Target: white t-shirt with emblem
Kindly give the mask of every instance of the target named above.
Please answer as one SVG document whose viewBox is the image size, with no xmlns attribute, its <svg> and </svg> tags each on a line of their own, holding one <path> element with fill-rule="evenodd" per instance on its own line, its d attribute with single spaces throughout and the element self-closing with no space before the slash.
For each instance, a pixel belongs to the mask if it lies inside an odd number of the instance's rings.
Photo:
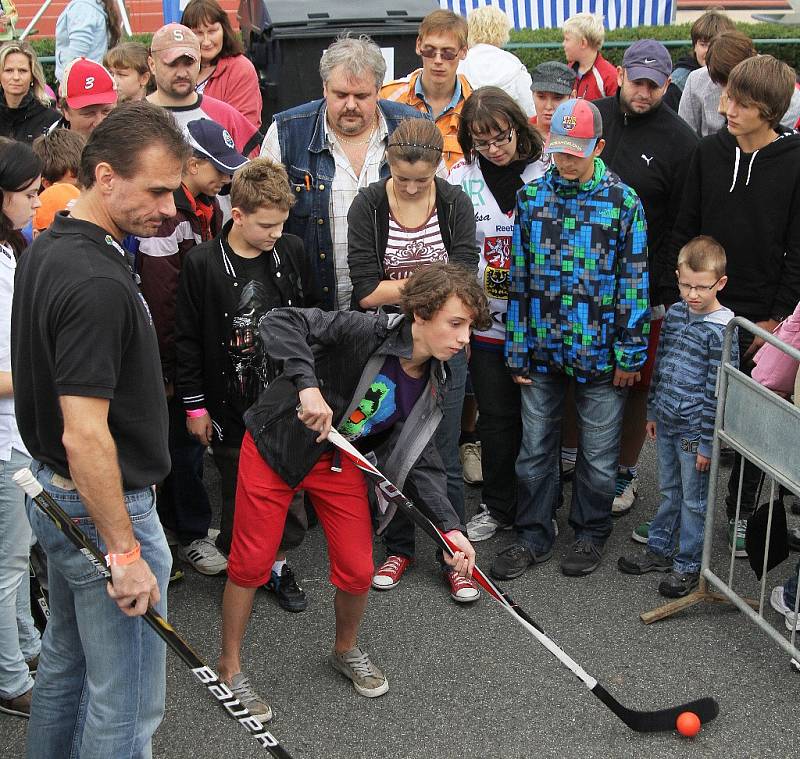
<svg viewBox="0 0 800 759">
<path fill-rule="evenodd" d="M 487 331 L 474 331 L 473 338 L 476 347 L 502 351 L 505 340 L 505 326 L 507 307 L 511 249 L 515 212 L 503 213 L 485 181 L 477 158 L 471 165 L 464 160 L 453 165 L 448 178 L 449 183 L 460 185 L 473 203 L 476 223 L 476 240 L 480 253 L 477 277 L 488 298 L 492 324 Z M 527 184 L 543 175 L 549 165 L 547 161 L 537 160 L 527 165 L 520 178 Z"/>
</svg>

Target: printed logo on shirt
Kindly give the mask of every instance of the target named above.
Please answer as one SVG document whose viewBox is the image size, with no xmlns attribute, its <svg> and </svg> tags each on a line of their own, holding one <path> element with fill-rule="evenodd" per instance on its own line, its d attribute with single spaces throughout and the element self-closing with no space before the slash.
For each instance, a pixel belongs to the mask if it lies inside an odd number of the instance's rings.
<svg viewBox="0 0 800 759">
<path fill-rule="evenodd" d="M 507 236 L 500 236 L 488 237 L 484 238 L 484 249 L 483 254 L 488 266 L 497 269 L 509 269 L 510 265 L 510 256 L 511 238 Z"/>
<path fill-rule="evenodd" d="M 356 439 L 368 434 L 374 425 L 391 417 L 396 408 L 396 386 L 393 380 L 382 374 L 378 374 L 371 384 L 364 397 L 348 418 L 340 426 L 340 431 L 344 437 L 350 440 Z"/>
<path fill-rule="evenodd" d="M 500 269 L 487 266 L 484 271 L 484 289 L 488 298 L 508 299 L 509 279 L 509 273 L 508 269 Z"/>
</svg>

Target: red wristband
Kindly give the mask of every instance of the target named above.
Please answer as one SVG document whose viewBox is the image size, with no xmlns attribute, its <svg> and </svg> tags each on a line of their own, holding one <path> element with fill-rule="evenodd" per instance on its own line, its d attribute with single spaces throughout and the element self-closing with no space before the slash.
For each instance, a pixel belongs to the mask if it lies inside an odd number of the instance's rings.
<svg viewBox="0 0 800 759">
<path fill-rule="evenodd" d="M 110 553 L 105 556 L 106 564 L 108 567 L 115 566 L 125 566 L 133 563 L 141 557 L 141 548 L 140 544 L 137 540 L 135 547 L 127 553 Z"/>
<path fill-rule="evenodd" d="M 194 409 L 186 410 L 186 416 L 189 418 L 198 418 L 209 414 L 206 408 L 201 408 L 199 409 Z"/>
</svg>

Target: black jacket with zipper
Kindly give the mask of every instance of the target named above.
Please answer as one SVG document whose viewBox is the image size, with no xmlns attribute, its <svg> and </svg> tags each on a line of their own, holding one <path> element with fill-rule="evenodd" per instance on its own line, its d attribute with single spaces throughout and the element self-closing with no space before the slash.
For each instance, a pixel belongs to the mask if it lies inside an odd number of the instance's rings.
<svg viewBox="0 0 800 759">
<path fill-rule="evenodd" d="M 236 269 L 236 257 L 226 242 L 232 222 L 228 222 L 219 236 L 194 248 L 185 259 L 179 281 L 175 325 L 175 345 L 177 361 L 176 395 L 182 399 L 185 410 L 207 408 L 214 426 L 216 441 L 226 446 L 238 447 L 244 434 L 243 409 L 230 397 L 229 384 L 233 368 L 228 350 L 233 318 L 239 305 L 242 291 L 249 280 L 238 275 Z M 289 306 L 317 306 L 322 300 L 314 285 L 313 269 L 300 239 L 294 235 L 284 234 L 277 242 L 273 251 L 261 253 L 268 257 L 268 280 L 263 283 L 271 299 L 270 308 Z"/>
<path fill-rule="evenodd" d="M 297 486 L 331 445 L 327 442 L 315 443 L 318 433 L 307 428 L 297 417 L 298 391 L 316 386 L 332 410 L 334 426 L 349 417 L 363 399 L 388 356 L 411 358 L 414 346 L 410 321 L 402 315 L 385 313 L 327 312 L 316 309 L 283 308 L 271 311 L 262 318 L 259 327 L 261 338 L 273 358 L 282 362 L 284 371 L 262 393 L 245 415 L 246 424 L 261 455 L 270 467 L 291 487 Z M 435 358 L 430 358 L 428 383 L 405 420 L 397 421 L 385 435 L 366 436 L 364 443 L 370 445 L 383 474 L 410 498 L 443 530 L 464 529 L 447 496 L 446 474 L 433 437 L 439 424 L 449 379 L 447 365 Z M 391 520 L 397 507 L 393 504 L 377 517 L 377 532 L 382 532 Z"/>
<path fill-rule="evenodd" d="M 710 235 L 724 247 L 727 258 L 728 284 L 719 294 L 719 301 L 739 315 L 756 322 L 791 314 L 800 299 L 800 133 L 786 132 L 760 150 L 745 154 L 727 128 L 722 130 L 701 140 L 690 162 L 679 216 L 674 226 L 668 266 L 674 270 L 680 248 L 697 235 Z"/>
<path fill-rule="evenodd" d="M 386 188 L 387 178 L 373 183 L 359 191 L 348 212 L 348 263 L 353 287 L 351 305 L 352 310 L 363 310 L 360 304 L 361 300 L 373 292 L 381 281 L 386 279 L 383 262 L 389 234 L 389 204 Z M 437 215 L 442 239 L 450 262 L 462 265 L 476 273 L 478 264 L 478 250 L 476 242 L 476 229 L 473 205 L 460 186 L 450 184 L 445 180 L 435 177 Z"/>
<path fill-rule="evenodd" d="M 59 121 L 60 117 L 59 112 L 44 105 L 29 92 L 24 97 L 17 108 L 12 108 L 7 105 L 4 92 L 0 91 L 0 135 L 22 142 L 30 144 L 37 137 L 47 132 L 51 125 Z"/>
<path fill-rule="evenodd" d="M 674 271 L 666 267 L 667 255 L 673 224 L 679 210 L 686 174 L 692 154 L 699 140 L 696 134 L 674 111 L 661 105 L 642 115 L 623 111 L 618 95 L 595 101 L 603 121 L 603 138 L 607 141 L 601 158 L 623 181 L 634 189 L 641 200 L 647 223 L 648 255 L 651 301 L 653 305 L 668 304 L 678 300 Z"/>
</svg>

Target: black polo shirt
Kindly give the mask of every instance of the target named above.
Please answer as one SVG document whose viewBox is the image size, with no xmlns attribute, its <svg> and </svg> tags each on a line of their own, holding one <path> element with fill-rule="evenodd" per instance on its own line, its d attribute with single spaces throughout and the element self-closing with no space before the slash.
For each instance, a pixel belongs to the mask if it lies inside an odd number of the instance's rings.
<svg viewBox="0 0 800 759">
<path fill-rule="evenodd" d="M 39 236 L 18 261 L 12 315 L 12 361 L 17 421 L 23 441 L 33 457 L 49 465 L 62 476 L 69 476 L 66 453 L 62 443 L 63 425 L 59 402 L 61 394 L 109 399 L 108 425 L 116 446 L 125 490 L 145 487 L 161 481 L 171 469 L 167 443 L 167 410 L 156 336 L 150 312 L 135 283 L 125 252 L 116 240 L 99 226 L 58 214 L 49 230 Z"/>
</svg>

